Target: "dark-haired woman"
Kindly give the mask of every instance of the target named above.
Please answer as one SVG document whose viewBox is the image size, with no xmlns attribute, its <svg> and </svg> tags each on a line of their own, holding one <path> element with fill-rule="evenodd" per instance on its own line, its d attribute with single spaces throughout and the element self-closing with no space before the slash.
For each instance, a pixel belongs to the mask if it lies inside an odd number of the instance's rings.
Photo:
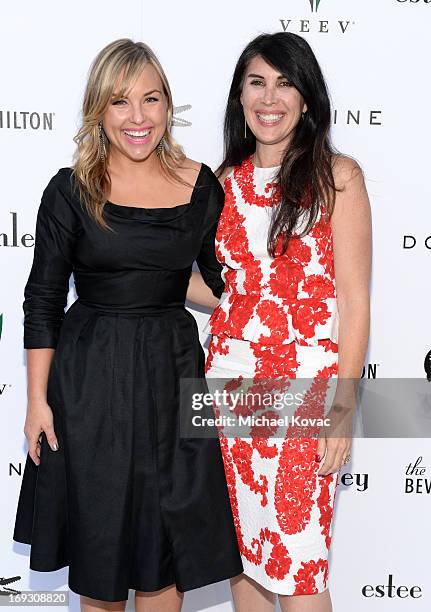
<svg viewBox="0 0 431 612">
<path fill-rule="evenodd" d="M 371 223 L 369 202 L 361 169 L 351 158 L 336 154 L 329 141 L 330 105 L 324 78 L 311 48 L 303 38 L 288 32 L 259 36 L 246 47 L 237 63 L 228 99 L 225 121 L 225 158 L 218 172 L 225 191 L 225 202 L 216 237 L 216 250 L 224 268 L 225 291 L 207 327 L 212 334 L 206 366 L 207 376 L 239 380 L 248 379 L 305 378 L 323 382 L 335 377 L 336 387 L 329 415 L 340 428 L 310 436 L 279 427 L 272 438 L 220 436 L 232 506 L 245 573 L 231 582 L 237 610 L 272 611 L 277 593 L 283 610 L 327 612 L 332 608 L 327 586 L 329 545 L 331 540 L 333 505 L 340 466 L 349 461 L 351 413 L 354 402 L 354 381 L 360 377 L 369 335 L 369 283 L 371 251 Z M 294 416 L 307 416 L 299 405 Z"/>
</svg>

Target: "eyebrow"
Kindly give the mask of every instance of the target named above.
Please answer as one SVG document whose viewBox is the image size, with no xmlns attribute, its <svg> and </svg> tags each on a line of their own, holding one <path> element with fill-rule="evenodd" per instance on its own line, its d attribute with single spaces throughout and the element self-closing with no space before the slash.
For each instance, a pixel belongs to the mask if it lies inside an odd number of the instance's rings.
<svg viewBox="0 0 431 612">
<path fill-rule="evenodd" d="M 257 78 L 264 79 L 266 78 L 260 75 L 251 73 L 247 75 L 247 78 Z M 278 79 L 287 79 L 287 77 L 281 75 L 276 78 Z"/>
<path fill-rule="evenodd" d="M 153 93 L 157 92 L 161 94 L 163 93 L 159 90 L 157 89 L 153 89 L 150 91 L 145 93 L 144 96 L 147 96 L 151 94 L 152 93 Z"/>
<path fill-rule="evenodd" d="M 145 96 L 147 96 L 153 93 L 158 92 L 159 94 L 163 94 L 162 93 L 160 90 L 156 89 L 152 89 L 152 90 L 143 94 Z M 114 92 L 112 95 L 112 98 L 116 98 L 120 95 Z"/>
</svg>

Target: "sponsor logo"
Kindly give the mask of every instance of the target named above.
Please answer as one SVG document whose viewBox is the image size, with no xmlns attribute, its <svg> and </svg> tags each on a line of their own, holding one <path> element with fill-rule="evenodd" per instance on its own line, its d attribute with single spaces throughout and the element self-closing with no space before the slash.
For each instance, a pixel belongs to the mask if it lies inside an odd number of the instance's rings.
<svg viewBox="0 0 431 612">
<path fill-rule="evenodd" d="M 0 247 L 20 247 L 18 246 L 30 247 L 34 246 L 34 235 L 27 233 L 20 235 L 18 231 L 18 213 L 11 211 L 10 214 L 11 216 L 9 230 L 7 231 L 3 231 L 0 225 Z"/>
<path fill-rule="evenodd" d="M 418 586 L 407 587 L 409 586 L 397 586 L 394 584 L 393 575 L 389 573 L 388 583 L 375 586 L 369 585 L 365 585 L 362 589 L 362 595 L 367 598 L 371 597 L 380 598 L 386 597 L 391 598 L 418 598 L 422 597 L 422 588 Z"/>
<path fill-rule="evenodd" d="M 0 595 L 15 594 L 19 594 L 22 592 L 20 591 L 12 588 L 8 586 L 8 585 L 13 583 L 21 579 L 21 576 L 14 576 L 9 578 L 5 577 L 0 577 Z"/>
<path fill-rule="evenodd" d="M 361 379 L 376 379 L 377 377 L 377 369 L 380 365 L 380 363 L 368 363 L 364 365 L 361 376 Z"/>
<path fill-rule="evenodd" d="M 431 4 L 431 0 L 397 0 L 398 3 L 419 4 Z"/>
<path fill-rule="evenodd" d="M 431 478 L 426 478 L 429 467 L 422 464 L 423 457 L 419 456 L 416 460 L 408 465 L 406 469 L 405 489 L 404 493 L 431 494 Z"/>
<path fill-rule="evenodd" d="M 45 113 L 47 112 L 38 113 L 40 112 L 22 111 L 0 110 L 0 129 L 27 130 L 43 130 L 52 131 L 55 113 L 51 112 Z"/>
<path fill-rule="evenodd" d="M 312 12 L 317 12 L 318 9 L 321 2 L 321 0 L 309 0 L 311 7 Z"/>
<path fill-rule="evenodd" d="M 430 382 L 431 382 L 431 349 L 427 354 L 424 361 L 424 368 L 427 376 L 427 380 Z"/>
<path fill-rule="evenodd" d="M 2 397 L 5 393 L 7 389 L 11 388 L 12 385 L 7 383 L 0 383 L 0 397 Z"/>
<path fill-rule="evenodd" d="M 383 125 L 383 116 L 382 118 L 383 111 L 379 110 L 366 110 L 358 109 L 354 110 L 350 109 L 345 110 L 333 109 L 333 125 L 361 125 L 379 126 Z"/>
<path fill-rule="evenodd" d="M 353 20 L 344 18 L 334 19 L 317 19 L 317 13 L 321 4 L 321 0 L 306 0 L 311 9 L 312 17 L 294 18 L 280 18 L 279 21 L 283 31 L 291 31 L 302 34 L 304 33 L 315 32 L 323 34 L 334 32 L 342 35 L 351 30 L 355 23 Z"/>
<path fill-rule="evenodd" d="M 11 476 L 14 474 L 21 476 L 23 475 L 23 462 L 19 461 L 17 465 L 12 463 L 9 463 L 9 476 Z"/>
<path fill-rule="evenodd" d="M 413 235 L 403 235 L 403 249 L 412 249 L 416 247 L 418 240 L 420 241 L 419 244 L 420 245 L 423 243 L 426 249 L 431 250 L 431 235 L 419 238 Z"/>
<path fill-rule="evenodd" d="M 172 125 L 174 126 L 181 127 L 188 127 L 192 125 L 192 123 L 186 119 L 177 117 L 176 115 L 184 112 L 191 109 L 193 107 L 189 104 L 185 104 L 187 105 L 178 106 L 174 106 L 173 109 Z"/>
<path fill-rule="evenodd" d="M 356 491 L 363 492 L 368 489 L 369 474 L 366 473 L 362 474 L 356 473 L 358 474 L 346 473 L 341 474 L 340 481 L 342 485 L 349 488 L 353 487 Z"/>
</svg>

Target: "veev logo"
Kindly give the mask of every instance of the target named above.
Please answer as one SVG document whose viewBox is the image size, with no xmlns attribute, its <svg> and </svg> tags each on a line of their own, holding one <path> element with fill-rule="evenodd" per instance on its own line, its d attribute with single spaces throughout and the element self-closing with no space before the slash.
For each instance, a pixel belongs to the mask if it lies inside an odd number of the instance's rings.
<svg viewBox="0 0 431 612">
<path fill-rule="evenodd" d="M 340 34 L 345 34 L 356 23 L 349 19 L 338 19 L 334 20 L 309 18 L 310 17 L 297 18 L 279 18 L 283 31 L 290 31 L 303 34 L 301 33 L 315 32 L 325 34 L 332 32 Z M 313 15 L 317 13 L 321 4 L 321 0 L 308 0 L 308 5 L 309 3 Z"/>
<path fill-rule="evenodd" d="M 312 12 L 317 12 L 318 9 L 320 4 L 321 0 L 309 0 L 311 7 Z"/>
</svg>

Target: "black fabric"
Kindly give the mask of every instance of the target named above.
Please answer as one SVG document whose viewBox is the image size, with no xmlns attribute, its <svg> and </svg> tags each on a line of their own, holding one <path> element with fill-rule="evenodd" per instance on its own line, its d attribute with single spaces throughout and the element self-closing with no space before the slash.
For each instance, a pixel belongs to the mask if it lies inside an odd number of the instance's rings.
<svg viewBox="0 0 431 612">
<path fill-rule="evenodd" d="M 104 307 L 114 312 L 120 307 L 132 312 L 138 309 L 163 309 L 184 305 L 192 264 L 196 260 L 205 281 L 216 297 L 220 297 L 225 286 L 221 276 L 222 266 L 216 259 L 214 243 L 218 220 L 224 201 L 224 192 L 217 178 L 203 163 L 190 202 L 171 208 L 139 208 L 117 205 L 109 202 L 105 204 L 106 220 L 116 233 L 107 233 L 100 229 L 86 213 L 77 196 L 69 168 L 62 169 L 51 180 L 44 192 L 37 216 L 34 261 L 24 293 L 24 348 L 56 347 L 67 298 L 69 278 L 72 271 L 79 300 L 83 303 Z"/>
<path fill-rule="evenodd" d="M 30 569 L 48 572 L 69 565 L 69 587 L 76 593 L 107 601 L 126 600 L 129 588 L 153 592 L 175 583 L 182 592 L 237 575 L 242 570 L 218 439 L 187 439 L 179 437 L 179 386 L 181 377 L 204 377 L 204 355 L 194 317 L 183 307 L 193 262 L 197 261 L 206 282 L 218 297 L 222 292 L 221 267 L 214 254 L 214 237 L 223 201 L 223 190 L 211 170 L 203 164 L 190 203 L 167 209 L 145 209 L 106 203 L 104 215 L 115 233 L 104 233 L 86 213 L 74 190 L 70 169 L 61 169 L 46 188 L 38 211 L 34 260 L 25 290 L 24 348 L 56 347 L 48 379 L 47 400 L 52 409 L 60 449 L 52 452 L 43 433 L 39 467 L 27 456 L 15 521 L 13 540 L 31 544 Z M 74 275 L 78 298 L 64 314 L 70 273 Z"/>
</svg>

